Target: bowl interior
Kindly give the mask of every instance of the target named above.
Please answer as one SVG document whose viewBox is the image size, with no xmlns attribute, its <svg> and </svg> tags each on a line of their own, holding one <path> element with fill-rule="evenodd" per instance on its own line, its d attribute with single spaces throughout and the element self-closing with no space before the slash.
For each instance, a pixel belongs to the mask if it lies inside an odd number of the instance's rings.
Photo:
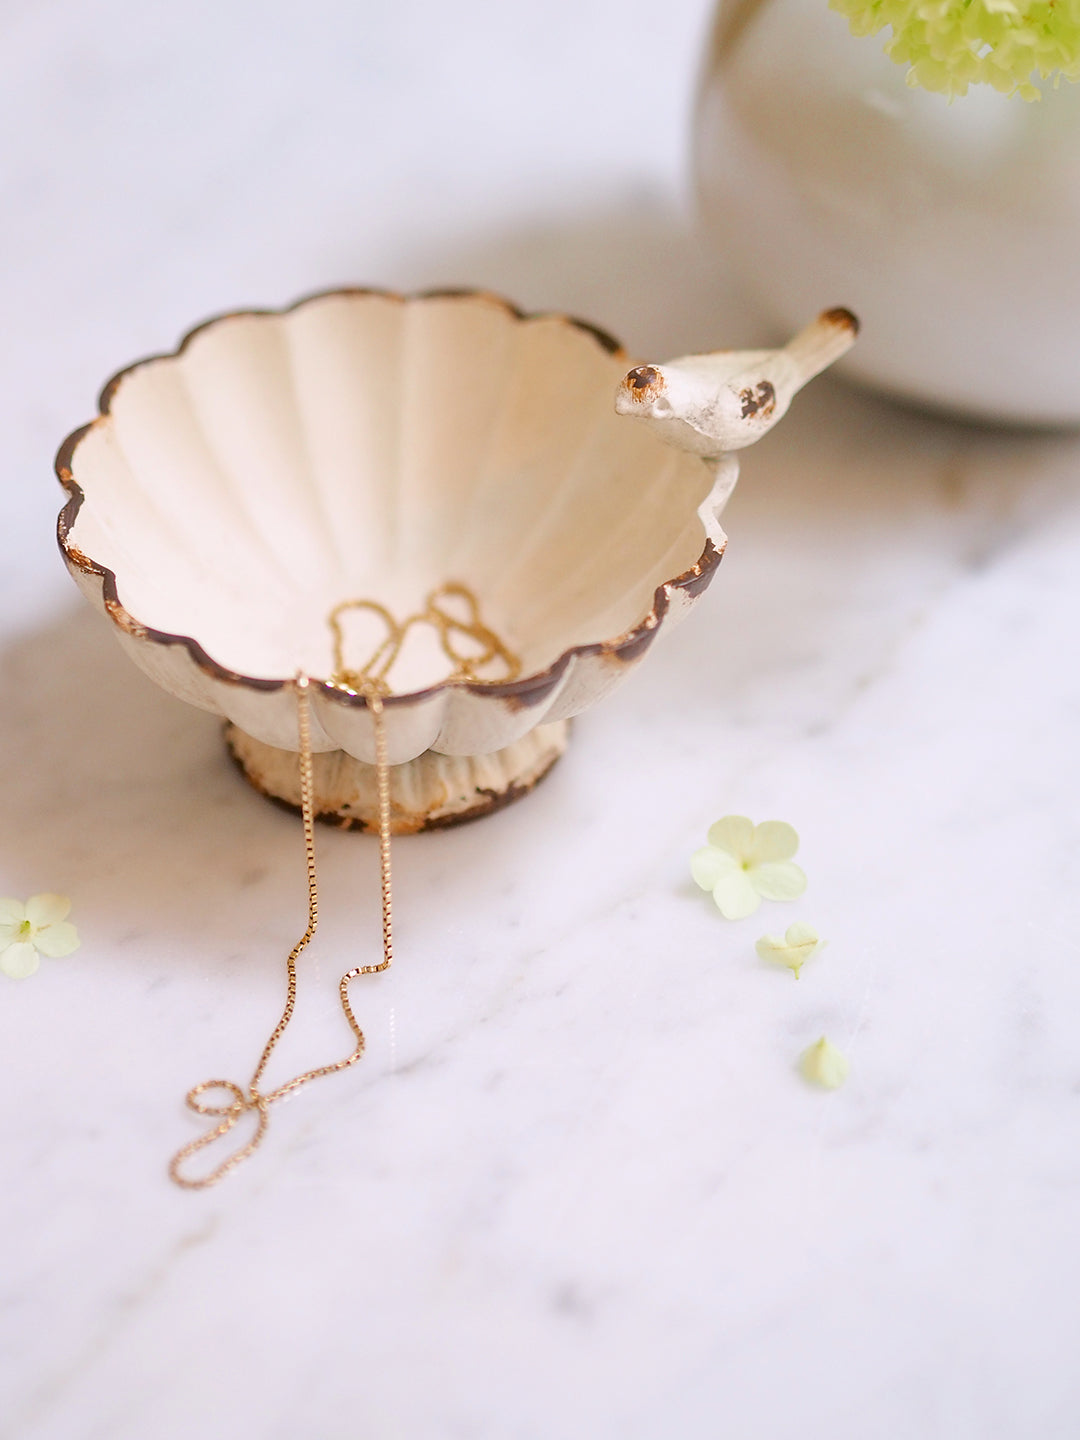
<svg viewBox="0 0 1080 1440">
<path fill-rule="evenodd" d="M 650 611 L 656 586 L 688 569 L 701 556 L 705 533 L 696 513 L 713 480 L 701 459 L 665 448 L 648 430 L 614 415 L 612 393 L 629 362 L 586 328 L 562 317 L 523 317 L 491 296 L 400 297 L 357 292 L 320 296 L 282 314 L 239 314 L 196 331 L 177 355 L 150 360 L 124 373 L 107 392 L 107 411 L 76 445 L 70 468 L 85 497 L 69 536 L 71 546 L 114 572 L 122 606 L 143 626 L 194 638 L 219 665 L 256 679 L 332 673 L 330 611 L 349 598 L 375 598 L 400 617 L 417 610 L 431 589 L 450 581 L 466 584 L 480 600 L 483 618 L 519 654 L 525 674 L 544 669 L 570 646 L 619 637 Z M 436 645 L 416 632 L 390 677 L 398 694 L 443 678 L 449 665 Z M 356 613 L 345 624 L 348 664 L 361 665 L 380 636 L 374 622 Z"/>
</svg>

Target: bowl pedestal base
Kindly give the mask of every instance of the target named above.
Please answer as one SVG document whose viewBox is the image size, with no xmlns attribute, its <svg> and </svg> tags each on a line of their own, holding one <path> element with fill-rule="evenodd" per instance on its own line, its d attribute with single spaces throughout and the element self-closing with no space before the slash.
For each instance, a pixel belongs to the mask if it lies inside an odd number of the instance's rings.
<svg viewBox="0 0 1080 1440">
<path fill-rule="evenodd" d="M 406 834 L 463 823 L 495 811 L 528 793 L 548 772 L 566 749 L 570 722 L 560 721 L 537 726 L 520 740 L 502 750 L 479 756 L 447 756 L 429 750 L 415 760 L 390 768 L 392 834 Z M 376 768 L 338 750 L 313 755 L 316 818 L 340 827 L 372 831 L 378 830 Z M 254 739 L 227 722 L 224 736 L 230 753 L 249 782 L 258 792 L 294 811 L 300 810 L 300 778 L 297 752 L 281 750 Z"/>
</svg>

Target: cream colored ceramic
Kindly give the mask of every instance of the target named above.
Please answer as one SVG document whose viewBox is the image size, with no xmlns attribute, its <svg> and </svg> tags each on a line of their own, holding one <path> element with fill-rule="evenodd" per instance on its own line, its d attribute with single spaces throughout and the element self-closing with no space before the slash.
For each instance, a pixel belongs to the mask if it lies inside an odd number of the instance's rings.
<svg viewBox="0 0 1080 1440">
<path fill-rule="evenodd" d="M 616 412 L 645 421 L 668 444 L 713 459 L 756 443 L 785 415 L 797 391 L 854 345 L 860 322 L 847 309 L 837 308 L 822 313 L 782 348 L 769 351 L 724 351 L 684 357 L 658 365 L 641 365 L 627 374 L 616 394 Z"/>
<path fill-rule="evenodd" d="M 542 779 L 566 750 L 570 721 L 539 723 L 519 740 L 494 752 L 473 756 L 449 756 L 430 751 L 390 771 L 390 829 L 398 835 L 456 824 L 488 814 L 527 793 Z M 378 829 L 378 777 L 376 768 L 338 750 L 315 755 L 312 762 L 317 815 L 341 828 Z M 296 811 L 301 809 L 301 785 L 296 753 L 266 746 L 230 725 L 225 728 L 228 747 L 250 783 L 262 793 Z"/>
<path fill-rule="evenodd" d="M 115 623 L 122 646 L 145 672 L 179 698 L 228 718 L 247 738 L 282 751 L 298 748 L 294 676 L 300 669 L 314 678 L 314 749 L 374 761 L 373 733 L 365 701 L 325 683 L 333 668 L 328 613 L 345 598 L 370 595 L 403 616 L 434 586 L 453 579 L 474 589 L 489 624 L 521 655 L 523 674 L 506 684 L 445 683 L 446 662 L 434 647 L 411 646 L 395 669 L 386 709 L 389 759 L 396 766 L 432 751 L 452 756 L 480 756 L 516 744 L 539 724 L 564 721 L 605 695 L 640 661 L 661 625 L 680 616 L 708 584 L 726 542 L 718 520 L 735 471 L 676 450 L 615 414 L 611 398 L 629 363 L 614 342 L 585 325 L 560 316 L 525 316 L 488 294 L 441 294 L 411 298 L 348 290 L 316 296 L 283 313 L 238 313 L 211 322 L 188 335 L 177 353 L 135 364 L 105 387 L 99 417 L 64 442 L 56 467 L 71 496 L 58 526 L 63 554 L 83 593 Z"/>
</svg>

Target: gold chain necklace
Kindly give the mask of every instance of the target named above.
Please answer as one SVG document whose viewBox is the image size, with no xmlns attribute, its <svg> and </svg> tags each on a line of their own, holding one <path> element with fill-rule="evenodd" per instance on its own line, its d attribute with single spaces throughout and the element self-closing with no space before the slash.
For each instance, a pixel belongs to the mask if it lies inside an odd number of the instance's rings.
<svg viewBox="0 0 1080 1440">
<path fill-rule="evenodd" d="M 314 1080 L 351 1067 L 363 1056 L 366 1041 L 350 1005 L 348 990 L 352 979 L 388 970 L 393 959 L 390 768 L 387 759 L 384 698 L 392 693 L 387 678 L 414 626 L 425 624 L 435 628 L 444 654 L 454 667 L 446 679 L 481 683 L 516 678 L 522 668 L 520 660 L 481 619 L 478 600 L 467 587 L 453 581 L 430 592 L 421 610 L 399 622 L 380 602 L 364 599 L 347 600 L 334 608 L 327 620 L 333 636 L 333 686 L 364 697 L 372 716 L 375 739 L 383 958 L 379 963 L 352 967 L 339 979 L 339 1001 L 356 1043 L 349 1056 L 305 1071 L 266 1093 L 259 1088 L 266 1068 L 294 1013 L 297 991 L 297 960 L 314 936 L 318 923 L 318 891 L 314 836 L 315 803 L 311 732 L 310 679 L 300 672 L 295 679 L 302 816 L 308 895 L 307 929 L 287 957 L 287 998 L 282 1014 L 267 1042 L 246 1089 L 229 1080 L 213 1079 L 196 1084 L 186 1095 L 186 1105 L 197 1114 L 219 1119 L 217 1126 L 183 1146 L 169 1164 L 169 1175 L 179 1187 L 198 1190 L 215 1184 L 256 1150 L 269 1127 L 269 1107 Z M 364 666 L 354 671 L 345 666 L 341 616 L 352 609 L 374 613 L 385 626 L 386 635 Z M 187 1160 L 226 1135 L 249 1110 L 257 1113 L 256 1128 L 250 1140 L 207 1174 L 193 1178 L 181 1173 Z M 443 607 L 447 599 L 464 604 L 467 615 L 463 620 Z M 462 637 L 474 641 L 477 653 L 465 654 L 459 648 Z M 231 1098 L 220 1104 L 203 1098 L 216 1090 Z M 505 672 L 494 678 L 479 673 L 494 663 Z"/>
</svg>

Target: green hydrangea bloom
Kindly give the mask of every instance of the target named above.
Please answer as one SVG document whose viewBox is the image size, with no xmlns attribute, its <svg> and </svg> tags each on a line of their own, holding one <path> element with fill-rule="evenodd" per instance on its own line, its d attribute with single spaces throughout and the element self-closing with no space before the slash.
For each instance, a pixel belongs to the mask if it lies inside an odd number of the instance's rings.
<svg viewBox="0 0 1080 1440">
<path fill-rule="evenodd" d="M 954 97 L 964 95 L 970 84 L 989 84 L 1001 92 L 1033 101 L 1041 97 L 1035 80 L 1080 79 L 1080 0 L 829 0 L 830 6 L 848 19 L 853 35 L 873 36 L 888 25 L 893 30 L 885 52 L 897 63 L 909 65 L 907 83 Z"/>
</svg>

